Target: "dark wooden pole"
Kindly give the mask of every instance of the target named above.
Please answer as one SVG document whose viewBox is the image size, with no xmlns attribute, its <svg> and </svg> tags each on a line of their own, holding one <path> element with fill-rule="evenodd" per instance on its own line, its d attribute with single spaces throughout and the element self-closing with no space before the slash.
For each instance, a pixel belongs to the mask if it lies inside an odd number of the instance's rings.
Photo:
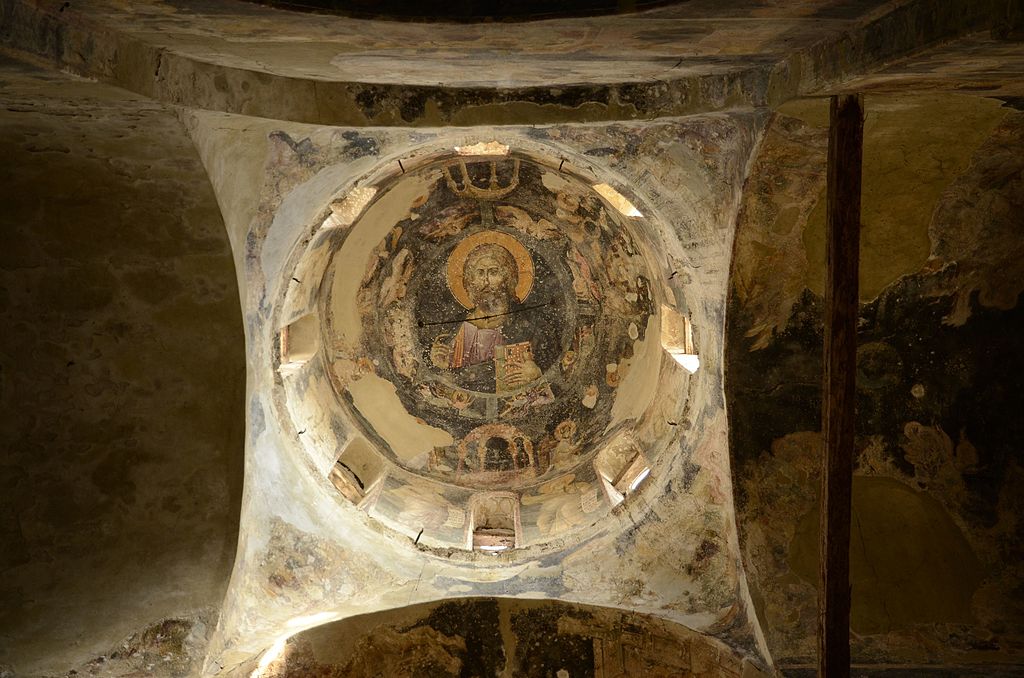
<svg viewBox="0 0 1024 678">
<path fill-rule="evenodd" d="M 858 312 L 858 284 L 863 115 L 862 96 L 842 95 L 831 98 L 827 179 L 826 270 L 825 305 L 823 426 L 824 449 L 820 532 L 819 665 L 819 677 L 824 678 L 847 678 L 850 674 L 850 652 L 849 635 L 850 613 L 849 552 L 851 524 L 852 468 L 854 454 L 856 335 Z"/>
</svg>

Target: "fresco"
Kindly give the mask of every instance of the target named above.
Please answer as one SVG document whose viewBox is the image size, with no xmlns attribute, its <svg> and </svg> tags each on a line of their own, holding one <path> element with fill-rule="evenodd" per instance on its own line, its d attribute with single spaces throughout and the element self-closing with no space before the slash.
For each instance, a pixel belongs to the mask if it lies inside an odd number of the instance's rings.
<svg viewBox="0 0 1024 678">
<path fill-rule="evenodd" d="M 856 663 L 907 666 L 899 675 L 1019 675 L 1024 639 L 1024 559 L 1024 526 L 1019 519 L 1024 483 L 1020 460 L 1024 320 L 1021 218 L 1024 202 L 1024 113 L 989 100 L 959 95 L 869 96 L 866 107 L 856 394 L 857 422 L 852 501 L 854 538 L 850 549 L 852 654 Z M 773 120 L 762 143 L 740 213 L 727 330 L 727 383 L 738 514 L 744 562 L 771 653 L 787 675 L 809 675 L 816 651 L 819 495 L 822 450 L 820 432 L 823 326 L 824 207 L 827 101 L 799 102 Z M 865 675 L 889 675 L 889 669 L 864 668 Z M 937 115 L 960 124 L 939 125 Z"/>
<path fill-rule="evenodd" d="M 362 678 L 367 676 L 461 678 L 477 676 L 513 676 L 527 678 L 623 678 L 642 675 L 652 678 L 718 678 L 761 677 L 768 675 L 722 643 L 674 623 L 631 612 L 559 602 L 485 598 L 469 599 L 413 606 L 354 618 L 318 627 L 291 637 L 281 658 L 266 667 L 263 678 L 319 677 L 330 678 Z"/>
<path fill-rule="evenodd" d="M 428 188 L 413 200 L 413 208 L 395 222 L 370 254 L 356 295 L 362 327 L 360 368 L 391 383 L 403 409 L 417 421 L 449 435 L 452 442 L 407 456 L 394 449 L 394 458 L 406 468 L 464 486 L 482 488 L 524 486 L 580 465 L 614 425 L 611 415 L 617 389 L 657 307 L 652 297 L 651 275 L 642 248 L 618 215 L 584 184 L 524 158 L 454 160 L 422 170 L 418 179 Z"/>
</svg>

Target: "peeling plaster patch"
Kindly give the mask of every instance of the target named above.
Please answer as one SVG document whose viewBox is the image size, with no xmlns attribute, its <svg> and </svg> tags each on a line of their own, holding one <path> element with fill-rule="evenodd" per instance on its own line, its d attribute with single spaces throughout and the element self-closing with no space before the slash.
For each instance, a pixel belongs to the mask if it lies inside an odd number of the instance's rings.
<svg viewBox="0 0 1024 678">
<path fill-rule="evenodd" d="M 366 375 L 348 384 L 348 390 L 352 395 L 355 407 L 378 433 L 383 436 L 397 457 L 407 463 L 437 447 L 442 447 L 454 444 L 454 440 L 450 434 L 442 430 L 429 426 L 407 412 L 397 394 L 395 385 L 388 381 L 375 375 Z"/>
<path fill-rule="evenodd" d="M 481 142 L 466 146 L 455 146 L 454 149 L 458 155 L 467 156 L 500 156 L 509 155 L 510 147 L 497 141 L 490 141 L 488 142 Z"/>
<path fill-rule="evenodd" d="M 642 416 L 649 408 L 658 390 L 659 374 L 661 362 L 657 355 L 660 351 L 658 323 L 658 316 L 652 315 L 648 320 L 644 339 L 633 343 L 634 356 L 626 361 L 626 367 L 637 367 L 641 369 L 629 369 L 619 385 L 617 394 L 611 412 L 611 420 L 608 430 L 618 423 Z"/>
<path fill-rule="evenodd" d="M 332 203 L 330 207 L 332 213 L 328 221 L 324 222 L 325 228 L 330 221 L 330 227 L 346 227 L 351 225 L 376 194 L 376 189 L 372 187 L 366 187 L 356 186 L 342 200 Z"/>
<path fill-rule="evenodd" d="M 901 276 L 916 272 L 924 266 L 930 255 L 929 227 L 937 206 L 953 180 L 967 169 L 976 150 L 1008 114 L 999 101 L 964 95 L 929 94 L 912 96 L 866 96 L 865 101 L 860 286 L 861 301 L 870 301 Z M 808 262 L 806 284 L 815 294 L 824 295 L 825 267 L 825 195 L 822 186 L 815 208 L 808 217 L 803 236 Z"/>
<path fill-rule="evenodd" d="M 335 257 L 343 261 L 360 263 L 354 266 L 341 266 L 333 281 L 331 295 L 335 302 L 336 324 L 344 347 L 355 348 L 361 336 L 361 321 L 357 300 L 365 265 L 374 249 L 382 241 L 394 224 L 405 218 L 419 197 L 428 193 L 431 186 L 439 176 L 421 176 L 400 182 L 392 189 L 375 201 L 364 213 L 361 222 L 372 227 L 362 229 L 347 238 Z"/>
<path fill-rule="evenodd" d="M 374 159 L 369 157 L 364 159 L 350 162 L 357 167 L 328 167 L 318 171 L 287 194 L 280 202 L 273 216 L 273 220 L 264 238 L 260 253 L 263 272 L 267 280 L 276 280 L 280 273 L 282 264 L 288 260 L 288 254 L 295 243 L 309 229 L 309 225 L 323 205 L 323 196 L 328 196 L 342 180 L 352 172 L 358 172 L 358 166 L 368 167 Z"/>
<path fill-rule="evenodd" d="M 269 598 L 249 601 L 248 615 L 265 615 L 279 630 L 287 630 L 289 620 L 323 614 L 326 608 L 337 617 L 350 615 L 372 607 L 381 591 L 395 587 L 398 582 L 392 570 L 383 570 L 376 558 L 354 558 L 351 549 L 332 540 L 323 538 L 299 528 L 275 516 L 269 520 L 269 540 L 256 557 L 258 569 L 249 572 L 248 584 L 268 592 Z M 361 582 L 373 580 L 381 590 L 368 592 Z"/>
<path fill-rule="evenodd" d="M 642 217 L 643 215 L 629 200 L 618 191 L 609 185 L 604 183 L 593 185 L 593 189 L 603 197 L 617 210 L 624 216 L 629 217 Z"/>
<path fill-rule="evenodd" d="M 555 172 L 543 172 L 541 176 L 542 185 L 554 194 L 557 194 L 573 190 L 572 183 Z"/>
<path fill-rule="evenodd" d="M 120 642 L 102 655 L 71 671 L 66 675 L 109 676 L 155 676 L 161 678 L 179 678 L 199 674 L 207 639 L 215 617 L 213 610 L 207 609 L 200 614 L 165 619 L 149 625 Z M 3 673 L 5 665 L 0 665 L 0 675 L 15 675 Z"/>
<path fill-rule="evenodd" d="M 253 395 L 250 401 L 249 418 L 247 423 L 249 428 L 249 434 L 253 440 L 257 439 L 264 433 L 266 426 L 266 417 L 262 399 L 257 395 Z"/>
</svg>

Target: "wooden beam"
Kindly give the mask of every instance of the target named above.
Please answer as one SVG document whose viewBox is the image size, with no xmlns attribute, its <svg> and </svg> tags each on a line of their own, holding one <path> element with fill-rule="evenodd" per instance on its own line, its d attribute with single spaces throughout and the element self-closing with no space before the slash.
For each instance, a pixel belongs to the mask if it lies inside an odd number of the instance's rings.
<svg viewBox="0 0 1024 678">
<path fill-rule="evenodd" d="M 822 423 L 825 450 L 821 497 L 819 629 L 819 677 L 824 678 L 848 678 L 850 671 L 849 623 L 850 617 L 849 549 L 851 524 L 852 467 L 854 455 L 856 336 L 858 312 L 858 282 L 863 118 L 863 98 L 858 94 L 831 97 L 827 181 L 826 268 L 824 358 L 824 389 Z"/>
</svg>

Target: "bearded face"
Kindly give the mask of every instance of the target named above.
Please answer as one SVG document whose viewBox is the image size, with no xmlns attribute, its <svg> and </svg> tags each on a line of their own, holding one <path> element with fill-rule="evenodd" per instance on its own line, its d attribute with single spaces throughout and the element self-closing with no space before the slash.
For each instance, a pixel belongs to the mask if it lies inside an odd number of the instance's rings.
<svg viewBox="0 0 1024 678">
<path fill-rule="evenodd" d="M 487 314 L 499 314 L 508 312 L 512 304 L 514 292 L 518 279 L 518 272 L 513 258 L 504 248 L 494 245 L 484 245 L 475 249 L 467 258 L 464 269 L 465 288 L 476 309 Z"/>
</svg>

